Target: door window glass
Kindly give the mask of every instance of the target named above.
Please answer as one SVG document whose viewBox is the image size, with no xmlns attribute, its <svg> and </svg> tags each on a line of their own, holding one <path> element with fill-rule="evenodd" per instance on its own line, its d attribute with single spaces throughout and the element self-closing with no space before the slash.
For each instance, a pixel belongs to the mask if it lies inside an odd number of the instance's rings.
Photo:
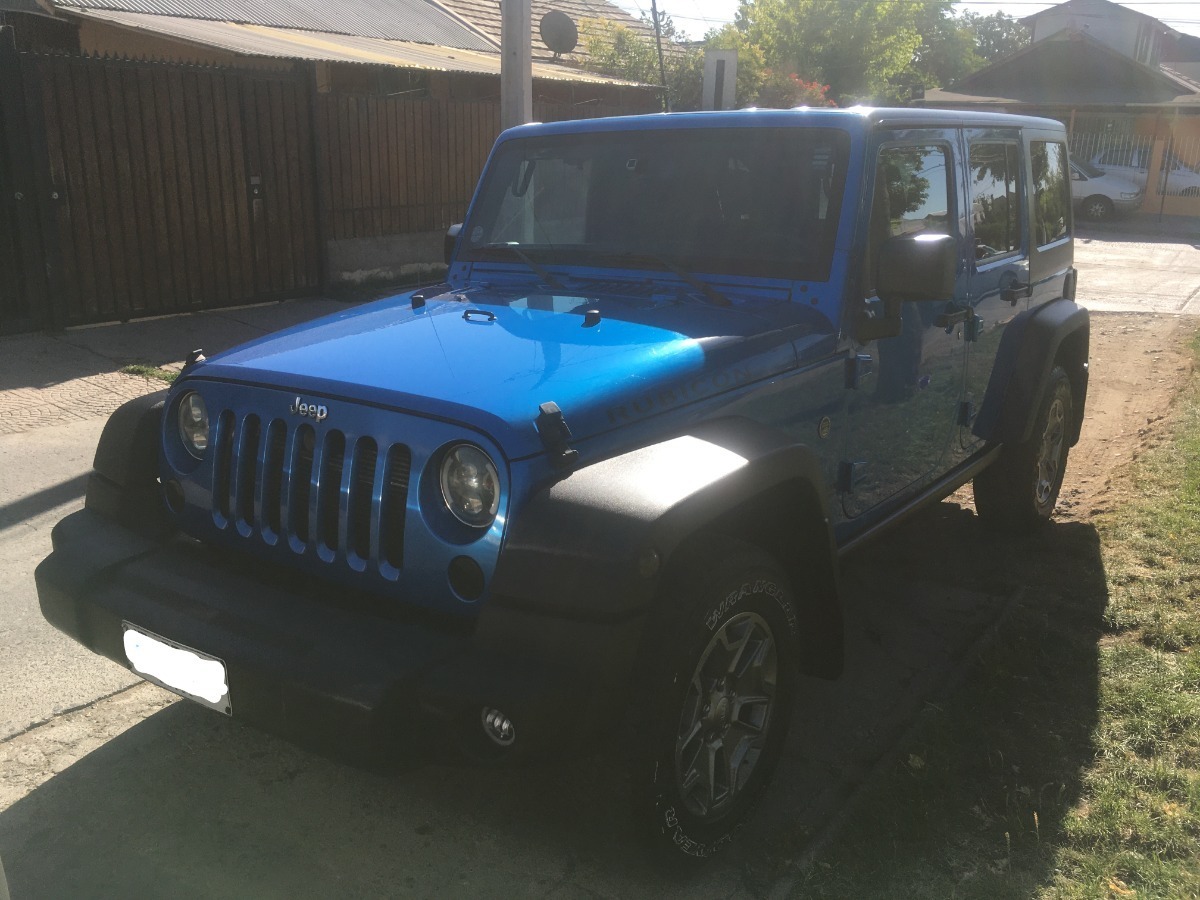
<svg viewBox="0 0 1200 900">
<path fill-rule="evenodd" d="M 895 146 L 881 149 L 878 159 L 868 239 L 865 297 L 873 294 L 881 246 L 889 237 L 926 232 L 950 234 L 949 184 L 950 172 L 948 148 L 934 146 Z"/>
<path fill-rule="evenodd" d="M 1004 143 L 977 143 L 970 147 L 971 204 L 975 244 L 975 259 L 984 261 L 1018 251 L 1021 244 L 1020 221 L 1020 207 L 1017 179 L 1017 145 Z"/>
<path fill-rule="evenodd" d="M 1039 246 L 1046 245 L 1067 236 L 1071 196 L 1069 183 L 1066 145 L 1058 142 L 1032 141 L 1030 145 L 1035 205 L 1034 216 L 1035 237 Z"/>
</svg>

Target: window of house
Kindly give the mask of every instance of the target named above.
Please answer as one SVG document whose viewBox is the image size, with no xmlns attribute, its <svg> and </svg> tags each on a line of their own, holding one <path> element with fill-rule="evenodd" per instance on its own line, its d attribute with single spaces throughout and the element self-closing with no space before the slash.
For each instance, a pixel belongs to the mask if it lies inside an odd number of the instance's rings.
<svg viewBox="0 0 1200 900">
<path fill-rule="evenodd" d="M 1035 239 L 1038 245 L 1043 246 L 1067 236 L 1071 197 L 1066 144 L 1057 142 L 1032 141 L 1030 145 L 1033 178 L 1034 214 Z"/>
<path fill-rule="evenodd" d="M 971 210 L 975 242 L 975 259 L 984 261 L 1019 251 L 1021 245 L 1020 204 L 1018 190 L 1018 155 L 1015 143 L 972 143 L 969 155 L 971 199 Z"/>
</svg>

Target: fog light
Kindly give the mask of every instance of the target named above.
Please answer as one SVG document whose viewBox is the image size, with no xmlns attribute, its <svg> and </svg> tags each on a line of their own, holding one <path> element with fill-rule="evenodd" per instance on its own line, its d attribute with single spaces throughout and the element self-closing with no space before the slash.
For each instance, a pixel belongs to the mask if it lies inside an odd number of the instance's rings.
<svg viewBox="0 0 1200 900">
<path fill-rule="evenodd" d="M 477 601 L 483 595 L 485 584 L 484 574 L 478 563 L 466 556 L 460 556 L 453 559 L 448 569 L 449 582 L 453 590 L 464 600 L 470 602 Z"/>
<path fill-rule="evenodd" d="M 482 712 L 482 721 L 485 734 L 496 744 L 506 747 L 512 744 L 515 739 L 515 729 L 510 719 L 497 709 L 489 708 L 484 708 Z"/>
</svg>

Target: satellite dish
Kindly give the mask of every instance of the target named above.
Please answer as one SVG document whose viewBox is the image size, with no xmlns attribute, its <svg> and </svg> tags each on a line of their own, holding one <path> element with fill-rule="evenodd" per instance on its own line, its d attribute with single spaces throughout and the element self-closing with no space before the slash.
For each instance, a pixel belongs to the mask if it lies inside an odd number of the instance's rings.
<svg viewBox="0 0 1200 900">
<path fill-rule="evenodd" d="M 539 29 L 541 38 L 548 48 L 558 55 L 572 52 L 577 45 L 578 39 L 578 33 L 576 25 L 566 13 L 556 10 L 549 11 L 541 18 Z"/>
</svg>

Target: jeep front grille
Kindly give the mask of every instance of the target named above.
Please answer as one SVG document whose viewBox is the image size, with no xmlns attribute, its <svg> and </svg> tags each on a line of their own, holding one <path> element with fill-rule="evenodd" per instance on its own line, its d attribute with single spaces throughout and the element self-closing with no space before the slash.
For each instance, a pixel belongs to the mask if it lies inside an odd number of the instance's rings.
<svg viewBox="0 0 1200 900">
<path fill-rule="evenodd" d="M 224 410 L 216 420 L 212 493 L 214 524 L 223 531 L 232 529 L 245 538 L 256 537 L 271 545 L 284 542 L 299 554 L 314 554 L 328 564 L 341 559 L 360 572 L 372 564 L 385 572 L 403 567 L 404 532 L 411 460 L 408 446 L 394 443 L 382 452 L 372 437 L 351 438 L 340 430 L 328 429 L 319 435 L 313 426 L 275 419 L 265 425 L 252 413 L 239 421 L 232 410 Z"/>
</svg>

